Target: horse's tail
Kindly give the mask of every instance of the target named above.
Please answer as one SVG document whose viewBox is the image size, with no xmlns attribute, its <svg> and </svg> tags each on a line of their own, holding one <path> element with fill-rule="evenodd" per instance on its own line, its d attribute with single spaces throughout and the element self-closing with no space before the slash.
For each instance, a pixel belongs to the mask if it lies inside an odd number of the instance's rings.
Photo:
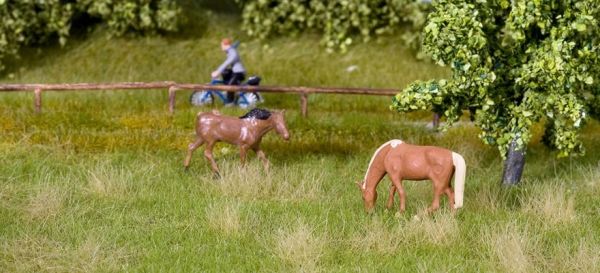
<svg viewBox="0 0 600 273">
<path fill-rule="evenodd" d="M 453 163 L 455 167 L 454 178 L 454 195 L 455 201 L 454 208 L 461 208 L 463 205 L 464 187 L 465 183 L 466 171 L 466 164 L 464 159 L 459 153 L 452 152 Z"/>
</svg>

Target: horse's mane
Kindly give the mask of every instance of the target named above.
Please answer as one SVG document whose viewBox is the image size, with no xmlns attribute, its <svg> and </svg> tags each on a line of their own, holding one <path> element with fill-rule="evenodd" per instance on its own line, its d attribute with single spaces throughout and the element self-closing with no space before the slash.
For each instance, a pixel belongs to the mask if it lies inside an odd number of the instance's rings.
<svg viewBox="0 0 600 273">
<path fill-rule="evenodd" d="M 244 119 L 253 118 L 264 120 L 268 119 L 271 115 L 271 112 L 265 109 L 257 108 L 255 108 L 251 110 L 244 115 L 240 117 L 240 119 Z"/>
</svg>

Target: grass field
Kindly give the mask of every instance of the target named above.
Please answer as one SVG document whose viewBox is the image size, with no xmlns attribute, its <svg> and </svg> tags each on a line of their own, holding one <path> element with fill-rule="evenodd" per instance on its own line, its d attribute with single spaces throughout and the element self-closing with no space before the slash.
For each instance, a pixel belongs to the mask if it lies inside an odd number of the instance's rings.
<svg viewBox="0 0 600 273">
<path fill-rule="evenodd" d="M 529 149 L 522 185 L 512 188 L 500 187 L 502 163 L 496 151 L 477 140 L 478 130 L 466 121 L 442 134 L 428 129 L 429 113 L 402 115 L 388 111 L 389 98 L 376 97 L 320 95 L 309 97 L 309 119 L 300 118 L 297 95 L 266 95 L 266 108 L 285 109 L 292 138 L 289 143 L 270 133 L 262 143 L 273 168 L 266 174 L 252 153 L 248 167 L 240 170 L 236 148 L 220 143 L 214 151 L 224 177 L 214 180 L 200 150 L 195 154 L 189 173 L 183 172 L 182 163 L 187 144 L 193 140 L 193 121 L 196 113 L 209 108 L 193 108 L 186 102 L 188 93 L 180 92 L 176 114 L 168 115 L 166 91 L 63 92 L 45 92 L 43 114 L 33 114 L 32 93 L 0 93 L 0 272 L 291 272 L 600 272 L 600 144 L 597 140 L 598 122 L 589 122 L 582 135 L 588 153 L 582 157 L 557 160 L 552 152 L 539 143 L 540 127 Z M 318 37 L 310 34 L 294 38 L 278 38 L 264 43 L 248 40 L 238 29 L 238 21 L 227 15 L 213 13 L 200 19 L 191 35 L 180 37 L 126 38 L 108 39 L 103 29 L 92 32 L 85 38 L 73 38 L 67 48 L 27 49 L 22 60 L 13 64 L 0 82 L 36 83 L 73 82 L 154 81 L 204 82 L 224 57 L 217 47 L 221 36 L 234 36 L 244 41 L 241 50 L 247 69 L 264 77 L 265 85 L 339 86 L 401 88 L 413 80 L 446 76 L 446 70 L 415 60 L 397 38 L 389 37 L 373 43 L 356 45 L 347 55 L 327 54 L 318 44 Z M 382 181 L 375 214 L 366 215 L 355 181 L 361 179 L 372 154 L 379 145 L 394 137 L 413 143 L 439 145 L 463 154 L 468 166 L 464 208 L 453 217 L 444 201 L 443 209 L 428 218 L 421 214 L 431 201 L 431 182 L 405 182 L 408 199 L 405 215 L 382 209 L 389 181 Z M 243 110 L 223 107 L 222 113 L 241 115 Z M 351 64 L 359 67 L 354 73 L 345 71 Z"/>
</svg>

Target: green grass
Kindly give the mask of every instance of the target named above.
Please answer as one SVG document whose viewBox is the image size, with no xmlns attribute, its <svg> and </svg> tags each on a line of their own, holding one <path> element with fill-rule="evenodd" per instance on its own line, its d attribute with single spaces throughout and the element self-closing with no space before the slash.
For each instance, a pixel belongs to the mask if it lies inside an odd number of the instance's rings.
<svg viewBox="0 0 600 273">
<path fill-rule="evenodd" d="M 247 168 L 239 168 L 236 148 L 222 143 L 215 148 L 217 161 L 223 171 L 223 179 L 213 180 L 201 149 L 196 152 L 189 173 L 183 172 L 182 162 L 187 144 L 193 140 L 193 120 L 197 111 L 209 109 L 189 107 L 185 91 L 179 95 L 176 113 L 171 116 L 167 110 L 167 91 L 45 92 L 43 114 L 33 114 L 32 93 L 0 93 L 0 269 L 4 272 L 151 272 L 292 272 L 599 272 L 600 262 L 600 198 L 600 147 L 595 136 L 600 124 L 591 121 L 582 134 L 588 155 L 556 161 L 552 152 L 535 141 L 529 148 L 522 186 L 504 189 L 499 182 L 502 164 L 496 151 L 477 140 L 478 130 L 467 123 L 440 134 L 426 128 L 429 113 L 402 115 L 388 111 L 389 97 L 311 95 L 308 120 L 299 116 L 297 95 L 267 95 L 265 107 L 287 109 L 286 119 L 293 138 L 289 143 L 270 133 L 262 143 L 272 168 L 267 174 L 252 153 Z M 202 83 L 223 57 L 217 46 L 220 36 L 233 35 L 245 41 L 241 50 L 248 69 L 264 77 L 266 85 L 349 86 L 400 88 L 413 80 L 444 76 L 447 71 L 415 60 L 393 36 L 374 43 L 357 45 L 348 55 L 326 54 L 314 35 L 273 39 L 267 45 L 245 39 L 233 17 L 214 13 L 189 37 L 107 39 L 102 30 L 91 33 L 89 39 L 75 39 L 65 48 L 45 49 L 38 54 L 35 48 L 10 70 L 2 82 L 36 83 L 43 82 L 177 81 Z M 463 154 L 468 165 L 465 206 L 455 217 L 450 214 L 444 201 L 443 209 L 429 218 L 420 214 L 431 202 L 431 182 L 406 182 L 407 212 L 398 217 L 382 208 L 389 183 L 386 178 L 381 185 L 375 214 L 365 215 L 355 181 L 361 179 L 373 151 L 390 138 L 400 138 L 413 143 L 439 145 Z M 240 115 L 243 109 L 222 108 L 225 114 Z M 344 70 L 351 64 L 360 68 L 351 74 Z"/>
</svg>

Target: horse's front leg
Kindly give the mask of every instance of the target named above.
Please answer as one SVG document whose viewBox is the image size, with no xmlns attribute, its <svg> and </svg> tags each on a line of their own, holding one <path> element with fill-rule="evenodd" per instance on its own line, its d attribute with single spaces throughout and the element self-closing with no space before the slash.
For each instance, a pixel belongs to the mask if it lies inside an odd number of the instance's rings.
<svg viewBox="0 0 600 273">
<path fill-rule="evenodd" d="M 220 174 L 219 169 L 213 157 L 212 150 L 215 144 L 215 142 L 210 142 L 208 143 L 207 144 L 204 153 L 204 154 L 206 158 L 210 163 L 214 174 L 216 177 L 220 177 Z"/>
<path fill-rule="evenodd" d="M 184 168 L 187 172 L 192 156 L 192 155 L 195 150 L 202 145 L 204 141 L 202 138 L 198 137 L 195 142 L 189 144 L 188 147 L 188 151 L 186 157 L 184 161 Z"/>
<path fill-rule="evenodd" d="M 392 208 L 394 200 L 394 195 L 396 191 L 396 189 L 394 185 L 392 184 L 390 187 L 389 193 L 389 197 L 387 202 L 386 205 L 386 209 L 388 209 L 388 210 Z"/>
<path fill-rule="evenodd" d="M 405 211 L 405 193 L 402 184 L 402 178 L 397 175 L 390 175 L 390 179 L 392 180 L 393 186 L 392 186 L 398 194 L 399 195 L 399 199 L 400 205 L 399 212 L 402 213 Z M 393 191 L 391 191 L 390 196 L 391 194 L 392 204 L 393 202 Z"/>
<path fill-rule="evenodd" d="M 259 146 L 255 146 L 257 147 L 253 147 L 253 149 L 257 155 L 261 160 L 263 163 L 265 171 L 268 172 L 269 170 L 269 165 L 270 165 L 269 161 L 266 157 L 265 153 L 261 150 Z"/>
</svg>

